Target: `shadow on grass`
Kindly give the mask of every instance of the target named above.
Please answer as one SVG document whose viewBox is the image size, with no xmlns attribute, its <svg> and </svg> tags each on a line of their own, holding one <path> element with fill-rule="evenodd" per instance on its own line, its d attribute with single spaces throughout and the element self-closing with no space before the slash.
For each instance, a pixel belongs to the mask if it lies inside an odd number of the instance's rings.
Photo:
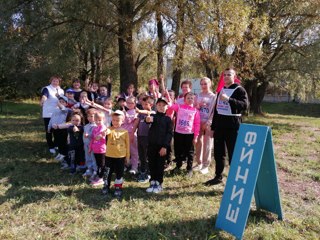
<svg viewBox="0 0 320 240">
<path fill-rule="evenodd" d="M 156 224 L 148 224 L 147 226 L 143 226 L 128 228 L 120 228 L 113 230 L 107 230 L 94 233 L 93 238 L 96 239 L 119 239 L 124 240 L 128 239 L 133 240 L 166 239 L 226 239 L 221 236 L 220 231 L 214 229 L 216 219 L 216 215 L 215 217 L 201 219 L 178 221 L 172 222 L 168 222 Z"/>
<path fill-rule="evenodd" d="M 292 103 L 263 103 L 262 107 L 263 111 L 263 112 L 273 114 L 289 115 L 293 115 L 311 117 L 320 117 L 320 104 L 312 104 L 294 103 L 290 102 Z"/>
</svg>

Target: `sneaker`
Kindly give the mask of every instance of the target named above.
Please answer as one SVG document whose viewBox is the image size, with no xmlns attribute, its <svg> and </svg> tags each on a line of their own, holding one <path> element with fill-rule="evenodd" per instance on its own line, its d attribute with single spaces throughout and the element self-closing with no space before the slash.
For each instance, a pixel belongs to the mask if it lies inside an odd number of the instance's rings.
<svg viewBox="0 0 320 240">
<path fill-rule="evenodd" d="M 104 182 L 102 178 L 98 178 L 96 179 L 91 182 L 91 186 L 94 187 L 100 186 L 104 184 Z"/>
<path fill-rule="evenodd" d="M 104 186 L 101 192 L 103 195 L 108 195 L 108 194 L 110 190 L 108 186 Z"/>
<path fill-rule="evenodd" d="M 64 160 L 65 156 L 61 154 L 58 154 L 55 158 L 55 160 L 60 161 Z"/>
<path fill-rule="evenodd" d="M 94 171 L 89 179 L 90 182 L 94 181 L 97 177 L 97 173 L 98 172 Z"/>
<path fill-rule="evenodd" d="M 120 198 L 122 195 L 122 188 L 118 187 L 115 187 L 115 189 L 114 196 L 118 198 Z"/>
<path fill-rule="evenodd" d="M 209 171 L 208 167 L 205 167 L 201 169 L 200 172 L 205 175 L 205 173 L 206 175 Z"/>
<path fill-rule="evenodd" d="M 130 169 L 129 173 L 133 175 L 136 175 L 137 171 L 134 169 Z"/>
<path fill-rule="evenodd" d="M 55 148 L 51 148 L 50 150 L 49 148 L 49 152 L 52 154 L 56 154 L 56 152 Z"/>
<path fill-rule="evenodd" d="M 82 176 L 86 178 L 86 177 L 90 177 L 92 174 L 91 170 L 87 169 L 83 175 Z"/>
<path fill-rule="evenodd" d="M 149 179 L 148 175 L 145 173 L 141 173 L 138 177 L 137 181 L 141 183 L 144 183 L 148 181 Z"/>
<path fill-rule="evenodd" d="M 156 181 L 153 189 L 153 193 L 157 193 L 156 194 L 161 192 L 163 190 L 161 184 L 157 181 Z"/>
<path fill-rule="evenodd" d="M 146 192 L 149 193 L 153 192 L 155 185 L 156 182 L 152 180 L 150 183 L 149 189 L 148 187 L 146 190 Z"/>
<path fill-rule="evenodd" d="M 222 176 L 215 176 L 213 179 L 209 180 L 203 184 L 206 186 L 216 185 L 222 183 Z"/>
<path fill-rule="evenodd" d="M 193 175 L 193 171 L 192 170 L 188 170 L 187 175 L 186 173 L 186 177 L 191 178 Z"/>
<path fill-rule="evenodd" d="M 69 165 L 65 162 L 61 163 L 61 168 L 59 169 L 64 170 L 69 169 Z"/>
<path fill-rule="evenodd" d="M 192 168 L 194 169 L 192 170 L 196 171 L 200 171 L 202 168 L 202 164 L 198 164 Z"/>
</svg>

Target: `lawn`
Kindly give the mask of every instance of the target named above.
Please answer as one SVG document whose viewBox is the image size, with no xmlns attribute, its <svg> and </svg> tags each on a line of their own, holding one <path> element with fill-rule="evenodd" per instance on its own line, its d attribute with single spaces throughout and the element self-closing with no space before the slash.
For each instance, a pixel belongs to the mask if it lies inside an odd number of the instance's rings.
<svg viewBox="0 0 320 240">
<path fill-rule="evenodd" d="M 137 183 L 129 175 L 125 175 L 124 195 L 121 200 L 102 196 L 99 189 L 92 189 L 80 175 L 71 176 L 67 172 L 60 170 L 60 166 L 47 151 L 44 139 L 43 124 L 40 115 L 40 107 L 31 101 L 18 103 L 8 102 L 4 103 L 0 115 L 0 239 L 146 239 L 235 239 L 229 233 L 215 230 L 214 226 L 225 184 L 212 187 L 205 187 L 201 184 L 213 176 L 215 166 L 211 167 L 209 175 L 195 174 L 191 180 L 181 175 L 173 176 L 166 174 L 163 192 L 157 195 L 144 193 L 148 184 Z M 319 239 L 320 231 L 320 105 L 288 104 L 264 104 L 265 116 L 247 117 L 244 122 L 267 125 L 272 128 L 281 200 L 284 220 L 279 222 L 276 215 L 262 211 L 257 211 L 252 207 L 243 239 Z"/>
</svg>

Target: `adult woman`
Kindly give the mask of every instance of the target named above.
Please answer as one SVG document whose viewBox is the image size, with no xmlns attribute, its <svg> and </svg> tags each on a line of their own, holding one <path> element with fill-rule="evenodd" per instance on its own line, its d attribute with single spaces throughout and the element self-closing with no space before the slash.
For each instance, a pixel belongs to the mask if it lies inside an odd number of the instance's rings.
<svg viewBox="0 0 320 240">
<path fill-rule="evenodd" d="M 50 153 L 54 154 L 56 153 L 54 144 L 53 140 L 53 136 L 51 131 L 48 132 L 48 125 L 53 112 L 57 107 L 58 101 L 58 97 L 65 94 L 63 90 L 60 86 L 61 80 L 61 78 L 56 76 L 52 76 L 50 79 L 50 84 L 42 89 L 42 94 L 40 102 L 40 104 L 42 107 L 42 115 L 44 122 L 46 134 L 46 139 L 49 149 Z"/>
<path fill-rule="evenodd" d="M 201 92 L 197 95 L 196 102 L 195 106 L 199 109 L 200 115 L 200 119 L 201 123 L 200 132 L 196 146 L 196 160 L 197 164 L 193 169 L 199 171 L 203 174 L 208 174 L 208 168 L 210 164 L 211 160 L 211 152 L 213 144 L 211 131 L 208 127 L 208 123 L 213 106 L 215 95 L 211 90 L 211 81 L 208 77 L 203 77 L 200 81 L 201 88 Z"/>
</svg>

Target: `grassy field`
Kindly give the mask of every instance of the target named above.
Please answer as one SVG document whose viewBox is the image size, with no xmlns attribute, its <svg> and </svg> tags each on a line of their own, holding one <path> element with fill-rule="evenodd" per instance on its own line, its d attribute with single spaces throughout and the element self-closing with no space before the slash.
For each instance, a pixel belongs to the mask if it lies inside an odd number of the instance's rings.
<svg viewBox="0 0 320 240">
<path fill-rule="evenodd" d="M 100 196 L 100 189 L 92 189 L 80 175 L 72 176 L 59 169 L 59 164 L 48 154 L 44 140 L 43 125 L 40 115 L 40 108 L 32 102 L 4 103 L 0 117 L 0 239 L 200 239 L 234 239 L 229 233 L 215 230 L 214 226 L 225 185 L 205 187 L 201 183 L 212 177 L 214 172 L 213 165 L 208 176 L 197 174 L 190 180 L 182 176 L 166 176 L 164 185 L 165 189 L 160 195 L 145 194 L 146 184 L 137 183 L 127 175 L 126 179 L 123 199 L 119 201 L 110 197 Z M 278 221 L 276 215 L 253 209 L 252 207 L 243 239 L 319 239 L 320 233 L 320 105 L 284 104 L 265 104 L 263 108 L 267 114 L 262 117 L 247 117 L 245 122 L 267 125 L 272 127 L 284 221 Z"/>
</svg>

